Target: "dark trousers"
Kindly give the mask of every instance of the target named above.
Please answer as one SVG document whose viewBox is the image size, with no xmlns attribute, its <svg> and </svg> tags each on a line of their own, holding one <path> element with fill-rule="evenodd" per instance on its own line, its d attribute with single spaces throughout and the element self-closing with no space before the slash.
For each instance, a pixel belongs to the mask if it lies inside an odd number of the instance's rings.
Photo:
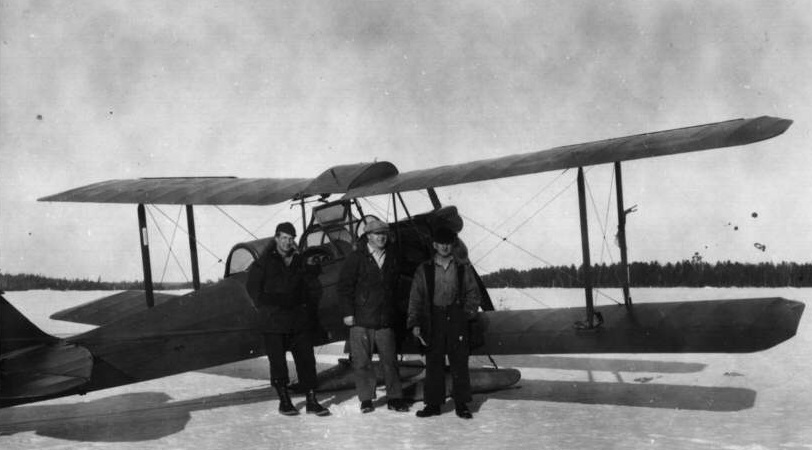
<svg viewBox="0 0 812 450">
<path fill-rule="evenodd" d="M 456 403 L 466 403 L 472 401 L 470 378 L 468 365 L 469 343 L 467 320 L 461 307 L 454 305 L 446 308 L 432 307 L 431 320 L 431 333 L 429 347 L 426 353 L 426 370 L 424 396 L 424 403 L 431 405 L 440 405 L 444 403 L 445 397 L 445 358 L 448 356 L 452 379 L 452 390 L 451 395 Z"/>
<path fill-rule="evenodd" d="M 303 331 L 294 333 L 268 333 L 264 334 L 265 345 L 270 365 L 270 377 L 272 386 L 285 386 L 290 382 L 289 377 L 285 351 L 290 351 L 293 357 L 299 383 L 304 390 L 316 389 L 317 380 L 316 366 L 311 335 L 309 331 Z"/>
</svg>

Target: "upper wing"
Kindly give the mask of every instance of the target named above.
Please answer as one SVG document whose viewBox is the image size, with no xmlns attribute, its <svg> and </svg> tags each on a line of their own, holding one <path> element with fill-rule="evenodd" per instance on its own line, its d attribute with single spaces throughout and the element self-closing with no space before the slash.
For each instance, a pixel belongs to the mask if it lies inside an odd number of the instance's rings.
<svg viewBox="0 0 812 450">
<path fill-rule="evenodd" d="M 336 166 L 328 169 L 315 178 L 293 178 L 287 179 L 219 177 L 155 178 L 104 181 L 39 199 L 45 201 L 150 204 L 247 205 L 267 205 L 314 195 L 346 193 L 346 197 L 359 197 L 458 184 L 599 164 L 749 144 L 774 137 L 784 132 L 791 124 L 792 120 L 763 116 L 758 118 L 742 119 L 548 149 L 540 151 L 400 173 L 395 166 L 387 162 L 364 163 Z"/>
<path fill-rule="evenodd" d="M 252 205 L 266 205 L 285 201 L 293 197 L 309 183 L 311 179 L 285 179 L 253 178 L 243 179 L 230 177 L 148 178 L 125 180 L 110 180 L 81 187 L 39 199 L 41 201 L 115 203 L 148 204 Z"/>
<path fill-rule="evenodd" d="M 599 164 L 749 144 L 774 137 L 784 132 L 791 124 L 792 120 L 763 116 L 756 118 L 735 120 L 580 144 L 566 146 L 528 153 L 501 157 L 402 173 L 375 183 L 367 184 L 350 190 L 346 197 L 358 197 L 452 185 Z"/>
<path fill-rule="evenodd" d="M 335 166 L 314 178 L 292 178 L 288 179 L 220 177 L 186 177 L 148 178 L 104 181 L 38 199 L 39 201 L 147 204 L 244 205 L 268 205 L 309 196 L 323 194 L 344 193 L 356 185 L 375 181 L 397 174 L 397 169 L 389 162 L 374 162 Z"/>
</svg>

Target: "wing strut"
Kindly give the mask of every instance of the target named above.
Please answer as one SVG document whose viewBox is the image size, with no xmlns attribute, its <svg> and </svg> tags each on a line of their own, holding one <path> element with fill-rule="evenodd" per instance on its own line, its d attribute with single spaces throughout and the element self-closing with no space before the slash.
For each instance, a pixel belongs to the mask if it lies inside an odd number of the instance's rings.
<svg viewBox="0 0 812 450">
<path fill-rule="evenodd" d="M 304 236 L 304 230 L 307 230 L 307 223 L 306 216 L 305 201 L 304 196 L 300 201 L 300 205 L 302 220 L 302 233 Z"/>
<path fill-rule="evenodd" d="M 430 187 L 427 190 L 429 196 L 433 207 L 436 210 L 441 208 L 441 203 L 438 197 L 434 188 Z"/>
<path fill-rule="evenodd" d="M 391 198 L 393 209 L 394 224 L 398 224 L 398 212 L 397 197 L 401 194 L 397 193 L 392 193 Z M 398 254 L 402 254 L 402 246 L 400 228 L 396 226 L 395 229 L 396 237 L 395 235 L 395 240 L 397 244 L 397 248 Z"/>
<path fill-rule="evenodd" d="M 585 193 L 585 186 L 583 168 L 579 166 L 577 176 L 577 181 L 579 201 L 580 222 L 581 232 L 583 263 L 582 268 L 586 301 L 587 323 L 585 328 L 590 329 L 595 328 L 594 321 L 594 312 L 591 271 L 591 265 L 589 249 L 588 226 Z"/>
<path fill-rule="evenodd" d="M 187 203 L 186 207 L 187 221 L 191 263 L 193 280 L 193 289 L 196 291 L 200 289 L 200 281 L 198 259 L 196 240 L 195 224 L 194 219 L 193 205 Z"/>
<path fill-rule="evenodd" d="M 632 305 L 629 283 L 629 274 L 627 256 L 626 231 L 625 229 L 626 221 L 626 215 L 634 210 L 632 208 L 628 211 L 624 209 L 622 182 L 621 165 L 620 161 L 614 162 L 616 184 L 618 223 L 618 244 L 620 248 L 621 264 L 621 280 L 625 306 L 630 309 Z"/>
<path fill-rule="evenodd" d="M 142 257 L 144 277 L 144 283 L 147 307 L 151 309 L 154 305 L 154 296 L 152 279 L 151 274 L 151 269 L 148 238 L 147 229 L 146 217 L 144 204 L 138 203 L 137 210 Z"/>
</svg>

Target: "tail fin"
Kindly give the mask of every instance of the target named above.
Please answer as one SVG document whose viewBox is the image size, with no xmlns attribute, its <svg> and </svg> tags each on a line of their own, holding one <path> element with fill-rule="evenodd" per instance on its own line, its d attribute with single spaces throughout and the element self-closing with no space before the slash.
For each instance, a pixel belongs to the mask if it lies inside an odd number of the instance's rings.
<svg viewBox="0 0 812 450">
<path fill-rule="evenodd" d="M 4 354 L 16 350 L 34 345 L 56 343 L 58 339 L 45 333 L 24 316 L 15 308 L 0 294 L 0 354 Z"/>
</svg>

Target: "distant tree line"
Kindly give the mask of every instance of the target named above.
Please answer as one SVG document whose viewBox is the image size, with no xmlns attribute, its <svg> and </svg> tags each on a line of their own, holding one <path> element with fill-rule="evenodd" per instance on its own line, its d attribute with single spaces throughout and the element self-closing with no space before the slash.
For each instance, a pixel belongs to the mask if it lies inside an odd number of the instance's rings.
<svg viewBox="0 0 812 450">
<path fill-rule="evenodd" d="M 676 263 L 636 262 L 629 264 L 630 286 L 638 287 L 812 287 L 812 263 L 769 263 L 749 264 L 726 261 L 713 264 L 685 260 Z M 553 266 L 526 270 L 504 269 L 481 276 L 486 287 L 495 288 L 513 287 L 518 288 L 543 287 L 572 288 L 583 287 L 583 273 L 581 267 L 571 266 Z M 0 274 L 0 291 L 11 291 L 45 289 L 58 290 L 143 290 L 143 281 L 104 282 L 100 280 L 55 278 L 31 274 Z M 592 266 L 593 287 L 619 287 L 622 281 L 619 263 L 608 265 L 604 264 Z M 192 289 L 192 282 L 153 283 L 156 290 Z M 204 285 L 214 283 L 207 280 Z"/>
<path fill-rule="evenodd" d="M 144 290 L 144 281 L 130 281 L 108 282 L 103 281 L 99 278 L 95 281 L 87 279 L 80 279 L 54 278 L 32 274 L 10 274 L 0 273 L 0 290 L 5 291 L 36 290 L 48 289 L 54 290 Z M 154 289 L 159 290 L 192 289 L 192 282 L 164 282 L 162 283 L 154 283 Z M 205 284 L 212 283 L 208 280 Z"/>
<path fill-rule="evenodd" d="M 713 264 L 686 260 L 675 263 L 637 262 L 629 264 L 630 286 L 638 287 L 812 287 L 812 262 L 803 264 L 783 262 L 778 264 L 770 263 L 749 264 L 726 261 Z M 497 288 L 510 287 L 518 288 L 541 287 L 551 287 L 570 288 L 583 287 L 583 272 L 581 267 L 571 266 L 555 266 L 525 270 L 504 269 L 482 276 L 483 281 L 487 287 Z M 604 264 L 592 266 L 593 287 L 621 287 L 621 270 L 619 262 L 608 265 Z"/>
</svg>

